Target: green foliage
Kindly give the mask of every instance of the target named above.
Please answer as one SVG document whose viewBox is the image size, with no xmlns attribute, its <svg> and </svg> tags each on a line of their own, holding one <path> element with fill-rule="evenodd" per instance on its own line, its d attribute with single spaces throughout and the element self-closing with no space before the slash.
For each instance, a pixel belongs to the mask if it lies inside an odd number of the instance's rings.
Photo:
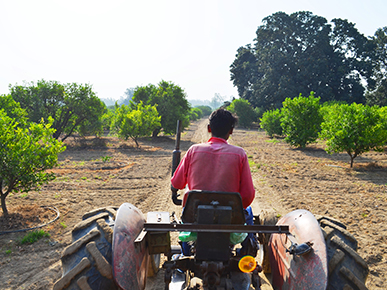
<svg viewBox="0 0 387 290">
<path fill-rule="evenodd" d="M 27 234 L 21 239 L 20 244 L 32 244 L 36 242 L 40 239 L 46 237 L 50 237 L 50 234 L 46 232 L 43 230 L 35 230 L 37 231 L 32 231 Z"/>
<path fill-rule="evenodd" d="M 320 111 L 319 98 L 314 98 L 314 92 L 311 92 L 310 97 L 302 97 L 301 93 L 299 96 L 294 99 L 286 98 L 283 103 L 281 125 L 285 136 L 285 141 L 293 146 L 304 148 L 307 144 L 315 142 L 321 129 L 321 123 L 323 119 L 322 115 Z"/>
<path fill-rule="evenodd" d="M 257 107 L 255 108 L 254 108 L 256 120 L 254 121 L 259 121 L 260 119 L 261 118 L 262 118 L 264 112 L 265 112 L 263 108 Z"/>
<path fill-rule="evenodd" d="M 277 12 L 263 19 L 263 24 L 257 28 L 253 46 L 247 45 L 239 48 L 235 59 L 230 67 L 231 79 L 237 88 L 240 97 L 249 101 L 254 107 L 273 108 L 280 108 L 282 103 L 287 96 L 296 96 L 300 93 L 307 95 L 313 89 L 323 102 L 330 100 L 342 100 L 349 103 L 356 102 L 365 102 L 363 80 L 372 85 L 376 72 L 376 65 L 377 55 L 386 62 L 386 53 L 375 53 L 375 41 L 367 38 L 356 29 L 353 23 L 340 19 L 334 19 L 329 24 L 326 19 L 306 11 L 300 11 L 289 15 L 283 12 Z"/>
<path fill-rule="evenodd" d="M 203 113 L 201 109 L 194 107 L 196 108 L 191 108 L 190 112 L 189 113 L 189 117 L 190 121 L 195 121 L 203 117 Z"/>
<path fill-rule="evenodd" d="M 97 137 L 101 137 L 103 135 L 105 126 L 106 126 L 106 117 L 109 117 L 108 112 L 106 108 L 104 108 L 106 109 L 100 112 L 105 112 L 101 115 L 93 114 L 83 122 L 78 125 L 74 130 L 78 132 L 81 136 L 86 136 L 93 135 Z"/>
<path fill-rule="evenodd" d="M 229 111 L 237 115 L 238 117 L 238 124 L 243 127 L 248 128 L 246 127 L 251 127 L 252 123 L 257 120 L 256 116 L 256 112 L 248 101 L 243 99 L 234 99 L 228 108 Z"/>
<path fill-rule="evenodd" d="M 386 109 L 375 106 L 372 107 L 354 103 L 350 105 L 346 104 L 336 105 L 332 105 L 324 116 L 324 120 L 321 126 L 322 130 L 319 138 L 326 139 L 326 149 L 327 153 L 347 152 L 352 160 L 350 164 L 352 168 L 354 158 L 372 149 L 376 151 L 383 151 L 385 143 L 387 142 L 387 118 Z"/>
<path fill-rule="evenodd" d="M 104 131 L 108 131 L 110 130 L 110 126 L 114 117 L 115 111 L 115 106 L 114 106 L 107 108 L 107 109 L 104 114 L 103 114 L 101 118 L 102 126 L 102 127 Z"/>
<path fill-rule="evenodd" d="M 132 104 L 131 107 L 124 105 L 116 108 L 116 110 L 112 125 L 113 130 L 117 132 L 118 136 L 126 140 L 130 137 L 135 142 L 137 147 L 139 147 L 138 138 L 141 137 L 150 136 L 154 130 L 161 126 L 160 121 L 161 117 L 159 115 L 155 105 L 146 105 L 144 106 L 142 100 L 136 105 Z"/>
<path fill-rule="evenodd" d="M 53 138 L 53 134 L 55 130 L 51 127 L 53 122 L 51 117 L 46 124 L 43 120 L 39 123 L 27 122 L 26 118 L 17 120 L 8 116 L 4 110 L 0 110 L 0 193 L 2 209 L 4 216 L 8 214 L 5 201 L 7 196 L 12 192 L 27 192 L 34 188 L 39 188 L 39 186 L 55 178 L 55 174 L 45 172 L 45 170 L 54 167 L 57 163 L 59 153 L 66 149 L 61 142 Z"/>
<path fill-rule="evenodd" d="M 112 157 L 110 156 L 104 156 L 100 158 L 102 159 L 101 160 L 105 163 L 110 161 Z"/>
<path fill-rule="evenodd" d="M 13 99 L 20 104 L 21 108 L 24 108 L 27 112 L 29 120 L 38 124 L 42 118 L 46 120 L 50 117 L 53 118 L 54 138 L 58 139 L 63 133 L 62 141 L 69 137 L 73 132 L 78 131 L 82 134 L 93 134 L 100 135 L 102 126 L 101 117 L 106 109 L 105 105 L 94 93 L 91 86 L 87 84 L 83 85 L 82 84 L 70 83 L 63 85 L 55 81 L 50 81 L 40 80 L 36 85 L 32 82 L 21 85 L 10 86 L 10 93 Z"/>
<path fill-rule="evenodd" d="M 387 104 L 387 41 L 387 26 L 378 29 L 375 33 L 375 35 L 370 39 L 375 47 L 375 59 L 376 64 L 374 68 L 374 75 L 375 85 L 374 87 L 370 87 L 366 95 L 367 104 L 371 106 L 373 105 L 386 106 Z"/>
<path fill-rule="evenodd" d="M 212 112 L 212 110 L 210 106 L 200 105 L 202 106 L 195 106 L 195 108 L 197 108 L 201 110 L 204 117 L 205 116 L 209 116 Z"/>
<path fill-rule="evenodd" d="M 387 106 L 387 78 L 381 80 L 378 86 L 374 91 L 368 92 L 366 94 L 367 104 L 371 106 L 374 105 L 383 106 Z"/>
<path fill-rule="evenodd" d="M 0 108 L 4 110 L 8 117 L 18 120 L 19 122 L 26 119 L 27 115 L 27 114 L 26 110 L 22 109 L 19 103 L 14 100 L 11 95 L 0 95 Z"/>
<path fill-rule="evenodd" d="M 182 120 L 182 127 L 185 128 L 189 125 L 189 113 L 190 107 L 183 89 L 171 82 L 161 81 L 157 87 L 151 84 L 150 85 L 136 88 L 132 100 L 133 101 L 132 106 L 138 104 L 142 101 L 146 105 L 157 105 L 157 110 L 161 118 L 160 125 L 154 129 L 152 134 L 154 137 L 158 135 L 163 128 L 164 134 L 174 134 L 176 131 L 176 126 L 177 120 Z"/>
<path fill-rule="evenodd" d="M 265 112 L 260 120 L 260 124 L 261 128 L 265 130 L 267 134 L 271 137 L 275 136 L 273 135 L 282 136 L 283 134 L 283 130 L 281 124 L 281 112 L 278 108 L 274 110 L 270 110 Z"/>
</svg>

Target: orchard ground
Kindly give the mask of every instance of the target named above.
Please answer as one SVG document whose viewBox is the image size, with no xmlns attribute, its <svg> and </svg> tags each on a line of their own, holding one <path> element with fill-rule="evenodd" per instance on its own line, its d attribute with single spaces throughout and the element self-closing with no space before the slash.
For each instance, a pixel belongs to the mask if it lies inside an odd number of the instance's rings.
<svg viewBox="0 0 387 290">
<path fill-rule="evenodd" d="M 140 140 L 140 148 L 136 148 L 134 142 L 129 141 L 125 142 L 113 137 L 96 138 L 73 138 L 66 141 L 67 150 L 59 155 L 60 165 L 54 169 L 57 179 L 42 188 L 40 192 L 19 193 L 7 198 L 7 204 L 11 215 L 9 219 L 0 218 L 0 232 L 29 227 L 52 220 L 57 214 L 50 209 L 41 209 L 41 205 L 55 207 L 60 211 L 60 219 L 42 228 L 51 235 L 31 245 L 20 245 L 18 242 L 26 233 L 10 233 L 0 235 L 0 289 L 51 289 L 54 282 L 62 276 L 60 258 L 62 249 L 71 243 L 71 230 L 85 212 L 99 207 L 118 206 L 125 202 L 132 203 L 144 213 L 156 211 L 180 212 L 180 207 L 174 206 L 170 198 L 171 153 L 174 148 L 174 138 L 162 136 L 156 139 L 144 138 Z M 261 210 L 274 211 L 281 216 L 295 209 L 306 209 L 315 214 L 331 216 L 342 221 L 359 242 L 359 253 L 369 265 L 370 273 L 366 284 L 369 289 L 385 289 L 387 282 L 387 225 L 386 221 L 387 203 L 387 153 L 369 152 L 355 159 L 354 169 L 349 168 L 349 157 L 346 153 L 329 155 L 323 150 L 324 146 L 323 142 L 308 146 L 304 149 L 293 149 L 281 140 L 271 139 L 262 131 L 237 128 L 231 138 L 230 143 L 244 148 L 248 155 L 256 190 L 256 197 L 253 203 L 254 214 L 258 214 Z M 205 141 L 210 137 L 206 131 L 207 120 L 201 120 L 192 124 L 182 135 L 181 149 L 183 154 L 194 143 Z M 162 278 L 162 269 L 159 278 L 148 280 L 148 289 L 163 289 Z"/>
</svg>

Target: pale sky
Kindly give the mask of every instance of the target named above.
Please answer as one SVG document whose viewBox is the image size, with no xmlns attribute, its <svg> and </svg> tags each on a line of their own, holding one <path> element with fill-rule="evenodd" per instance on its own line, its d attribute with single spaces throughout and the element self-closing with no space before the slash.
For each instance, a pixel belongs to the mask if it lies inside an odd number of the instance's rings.
<svg viewBox="0 0 387 290">
<path fill-rule="evenodd" d="M 9 90 L 8 85 L 23 84 L 23 81 L 54 80 L 63 83 L 86 83 L 91 84 L 98 97 L 118 99 L 122 96 L 127 88 L 158 83 L 162 80 L 171 81 L 185 90 L 188 99 L 210 100 L 216 93 L 226 97 L 237 96 L 237 91 L 230 80 L 229 68 L 234 60 L 238 48 L 252 42 L 256 36 L 257 27 L 261 25 L 263 18 L 279 11 L 290 14 L 299 11 L 310 11 L 314 14 L 324 17 L 330 22 L 334 18 L 342 18 L 355 23 L 358 30 L 366 36 L 372 36 L 378 28 L 387 26 L 387 2 L 383 0 L 327 0 L 323 1 L 289 0 L 280 1 L 222 0 L 169 1 L 165 0 L 148 1 L 144 0 L 131 1 L 68 0 L 64 1 L 46 0 L 0 0 L 0 94 L 7 94 Z"/>
</svg>

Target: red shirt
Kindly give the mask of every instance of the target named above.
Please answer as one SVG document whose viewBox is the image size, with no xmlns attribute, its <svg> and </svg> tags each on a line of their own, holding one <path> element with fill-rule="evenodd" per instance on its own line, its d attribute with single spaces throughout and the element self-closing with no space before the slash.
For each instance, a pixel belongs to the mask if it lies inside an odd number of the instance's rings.
<svg viewBox="0 0 387 290">
<path fill-rule="evenodd" d="M 231 192 L 238 192 L 241 196 L 244 209 L 251 204 L 255 196 L 255 191 L 252 180 L 249 165 L 245 151 L 239 147 L 231 145 L 225 140 L 221 138 L 211 137 L 207 143 L 197 144 L 190 147 L 177 168 L 171 180 L 172 186 L 178 189 L 183 189 L 188 184 L 188 190 L 201 190 Z"/>
</svg>

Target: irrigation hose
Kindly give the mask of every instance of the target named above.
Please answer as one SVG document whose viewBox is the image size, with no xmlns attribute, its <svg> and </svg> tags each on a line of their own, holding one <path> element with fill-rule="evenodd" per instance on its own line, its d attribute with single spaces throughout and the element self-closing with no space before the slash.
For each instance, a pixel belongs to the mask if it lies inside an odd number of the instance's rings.
<svg viewBox="0 0 387 290">
<path fill-rule="evenodd" d="M 42 206 L 40 207 L 45 208 L 46 208 L 51 210 L 57 213 L 56 217 L 52 220 L 44 224 L 37 226 L 29 228 L 21 229 L 17 230 L 7 231 L 0 232 L 0 235 L 6 234 L 19 232 L 23 232 L 36 229 L 41 228 L 50 224 L 54 222 L 60 217 L 60 213 L 58 209 L 56 207 Z"/>
</svg>

